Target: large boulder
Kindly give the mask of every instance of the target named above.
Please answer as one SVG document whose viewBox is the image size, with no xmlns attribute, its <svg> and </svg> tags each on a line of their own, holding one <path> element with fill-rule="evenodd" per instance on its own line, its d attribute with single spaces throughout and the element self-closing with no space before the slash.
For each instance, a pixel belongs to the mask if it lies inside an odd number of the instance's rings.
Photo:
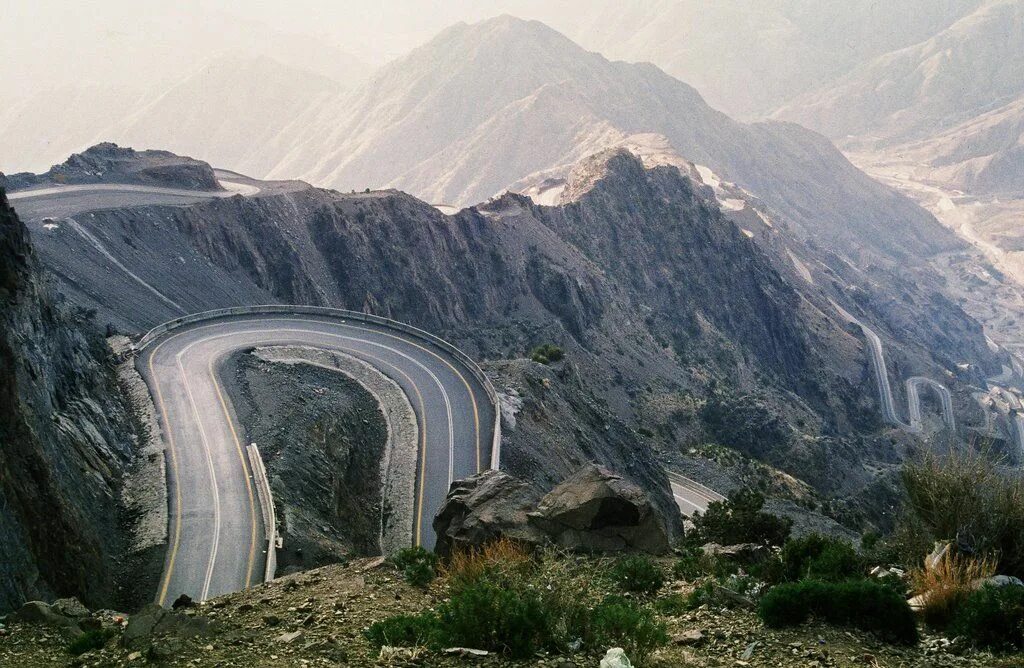
<svg viewBox="0 0 1024 668">
<path fill-rule="evenodd" d="M 542 493 L 530 484 L 501 471 L 488 470 L 471 477 L 453 482 L 446 500 L 432 522 L 437 538 L 435 552 L 444 558 L 456 550 L 477 547 L 500 537 L 506 537 L 530 544 L 538 544 L 545 540 L 545 536 L 528 524 L 528 513 L 535 508 Z"/>
<path fill-rule="evenodd" d="M 660 554 L 670 551 L 670 543 L 665 520 L 652 504 L 646 494 L 635 484 L 601 466 L 589 464 L 554 488 L 542 499 L 536 511 L 530 514 L 531 523 L 542 530 L 559 546 L 577 551 L 596 552 L 638 551 Z"/>
<path fill-rule="evenodd" d="M 487 471 L 453 483 L 446 501 L 432 522 L 437 536 L 436 552 L 444 558 L 457 549 L 475 548 L 502 536 L 530 545 L 551 544 L 574 551 L 589 552 L 641 551 L 658 554 L 669 551 L 669 536 L 665 519 L 637 485 L 602 467 L 590 463 L 544 495 L 534 486 L 501 471 Z"/>
</svg>

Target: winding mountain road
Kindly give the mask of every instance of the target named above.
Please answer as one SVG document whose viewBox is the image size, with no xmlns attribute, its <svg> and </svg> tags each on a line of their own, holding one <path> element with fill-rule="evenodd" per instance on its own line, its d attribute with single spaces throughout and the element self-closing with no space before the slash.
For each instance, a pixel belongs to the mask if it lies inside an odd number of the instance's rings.
<svg viewBox="0 0 1024 668">
<path fill-rule="evenodd" d="M 873 330 L 833 301 L 832 306 L 849 322 L 857 326 L 862 330 L 868 345 L 868 351 L 880 398 L 881 407 L 885 421 L 912 433 L 919 433 L 923 431 L 921 412 L 920 390 L 923 386 L 932 389 L 940 399 L 944 422 L 951 431 L 955 432 L 956 426 L 951 393 L 943 384 L 929 378 L 918 376 L 911 377 L 905 381 L 908 403 L 909 422 L 905 422 L 898 416 L 885 362 L 881 339 Z"/>
<path fill-rule="evenodd" d="M 170 544 L 157 600 L 163 605 L 184 593 L 199 601 L 262 581 L 265 554 L 260 539 L 264 534 L 250 468 L 244 453 L 244 434 L 218 377 L 223 361 L 234 352 L 256 346 L 298 345 L 345 353 L 360 358 L 394 380 L 408 396 L 421 429 L 412 540 L 430 548 L 436 540 L 430 523 L 453 479 L 468 476 L 490 465 L 495 409 L 483 385 L 457 358 L 444 349 L 414 335 L 378 324 L 310 315 L 274 314 L 217 318 L 177 328 L 147 344 L 136 361 L 153 394 L 167 444 L 170 505 Z"/>
</svg>

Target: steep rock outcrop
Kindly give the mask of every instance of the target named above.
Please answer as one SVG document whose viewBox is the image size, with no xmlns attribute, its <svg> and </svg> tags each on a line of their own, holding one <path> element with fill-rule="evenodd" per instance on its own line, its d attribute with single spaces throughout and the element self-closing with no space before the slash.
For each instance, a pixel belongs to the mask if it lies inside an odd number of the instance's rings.
<svg viewBox="0 0 1024 668">
<path fill-rule="evenodd" d="M 165 151 L 155 150 L 138 151 L 106 142 L 91 147 L 82 153 L 74 154 L 65 162 L 54 166 L 45 174 L 17 173 L 6 177 L 6 189 L 14 190 L 38 185 L 108 183 L 122 183 L 194 190 L 216 191 L 222 190 L 210 165 L 204 162 Z"/>
<path fill-rule="evenodd" d="M 124 532 L 118 506 L 121 474 L 132 452 L 135 426 L 120 395 L 103 340 L 83 314 L 59 303 L 48 290 L 26 230 L 0 190 L 0 612 L 28 599 L 76 596 L 93 605 L 116 605 L 124 602 L 118 590 L 114 566 L 124 550 Z"/>
</svg>

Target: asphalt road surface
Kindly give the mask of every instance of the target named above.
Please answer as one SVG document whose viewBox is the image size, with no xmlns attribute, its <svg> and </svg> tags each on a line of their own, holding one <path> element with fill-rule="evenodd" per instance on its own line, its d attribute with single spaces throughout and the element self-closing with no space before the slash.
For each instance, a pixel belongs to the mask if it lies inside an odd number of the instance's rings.
<svg viewBox="0 0 1024 668">
<path fill-rule="evenodd" d="M 433 548 L 432 518 L 447 494 L 450 482 L 488 468 L 495 411 L 480 383 L 457 361 L 441 349 L 402 332 L 367 323 L 306 315 L 267 314 L 210 320 L 175 330 L 149 344 L 136 361 L 150 388 L 163 428 L 167 447 L 170 506 L 169 547 L 157 601 L 167 605 L 184 592 L 198 601 L 261 582 L 265 560 L 265 534 L 249 465 L 244 453 L 245 437 L 218 377 L 220 364 L 233 352 L 255 346 L 302 345 L 347 353 L 368 362 L 398 383 L 408 396 L 421 428 L 413 536 L 414 542 Z"/>
<path fill-rule="evenodd" d="M 668 475 L 674 498 L 680 509 L 681 514 L 688 517 L 692 516 L 695 512 L 706 512 L 709 503 L 715 501 L 724 501 L 725 497 L 711 489 L 693 480 L 675 472 L 669 471 Z"/>
</svg>

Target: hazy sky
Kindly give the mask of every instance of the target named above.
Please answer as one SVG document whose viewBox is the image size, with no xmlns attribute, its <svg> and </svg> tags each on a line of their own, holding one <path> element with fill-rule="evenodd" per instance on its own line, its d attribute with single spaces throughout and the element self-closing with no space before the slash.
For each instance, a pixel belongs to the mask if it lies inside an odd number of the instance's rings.
<svg viewBox="0 0 1024 668">
<path fill-rule="evenodd" d="M 63 83 L 119 83 L 172 76 L 224 51 L 263 52 L 287 61 L 292 53 L 306 50 L 323 51 L 325 61 L 338 59 L 337 51 L 349 53 L 364 61 L 380 64 L 427 40 L 448 25 L 461 20 L 472 22 L 503 13 L 554 21 L 571 15 L 582 5 L 580 0 L 296 0 L 287 2 L 262 0 L 103 0 L 95 3 L 70 0 L 0 0 L 0 83 L 6 91 L 26 92 Z M 305 62 L 308 52 L 296 57 Z"/>
</svg>

